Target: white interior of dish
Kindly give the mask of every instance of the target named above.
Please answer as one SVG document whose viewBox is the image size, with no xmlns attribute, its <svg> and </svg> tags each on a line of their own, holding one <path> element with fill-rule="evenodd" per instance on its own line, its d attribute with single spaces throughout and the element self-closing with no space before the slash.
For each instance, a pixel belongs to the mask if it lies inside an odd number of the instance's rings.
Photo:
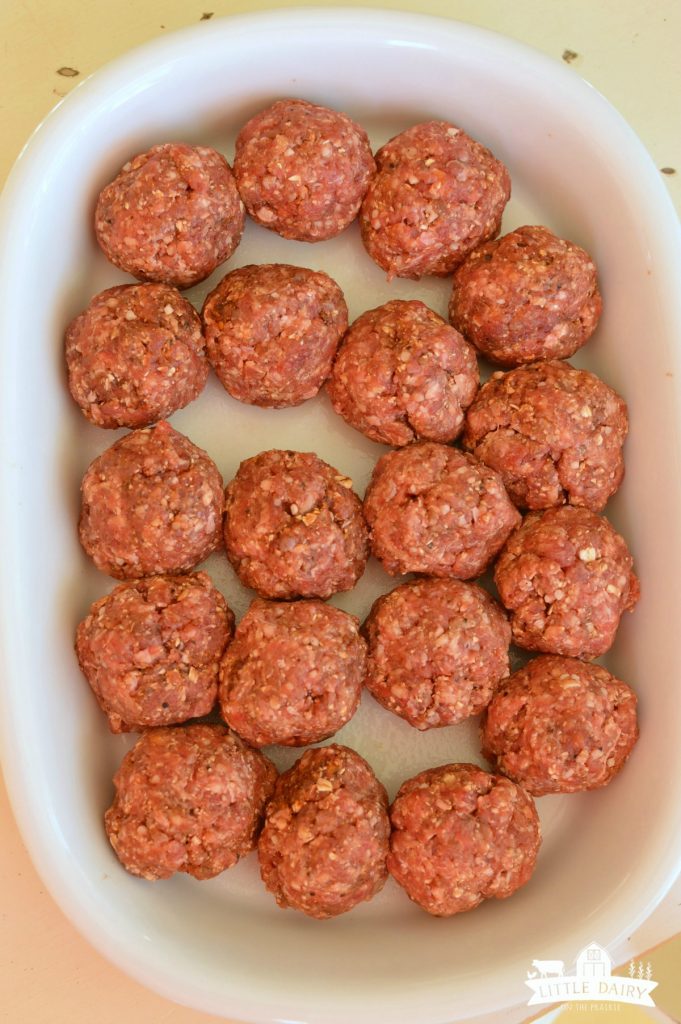
<svg viewBox="0 0 681 1024">
<path fill-rule="evenodd" d="M 134 52 L 82 85 L 45 124 L 26 150 L 6 191 L 2 226 L 0 425 L 3 479 L 0 513 L 5 765 L 15 809 L 36 864 L 64 910 L 97 947 L 136 977 L 172 998 L 209 1011 L 251 1020 L 442 1022 L 526 1000 L 524 980 L 533 958 L 570 960 L 592 938 L 612 949 L 650 911 L 675 876 L 681 850 L 681 660 L 674 634 L 681 607 L 676 571 L 681 559 L 681 487 L 679 476 L 679 242 L 672 211 L 650 161 L 621 118 L 572 72 L 509 41 L 457 24 L 403 15 L 332 11 L 284 13 L 207 23 Z M 607 513 L 630 542 L 642 583 L 642 604 L 624 623 L 606 665 L 636 688 L 641 700 L 641 739 L 624 773 L 604 792 L 538 800 L 545 839 L 535 876 L 515 897 L 448 920 L 432 919 L 412 905 L 391 880 L 374 902 L 323 924 L 279 909 L 260 883 L 254 855 L 211 883 L 181 877 L 152 885 L 125 875 L 106 841 L 100 819 L 112 796 L 111 776 L 132 739 L 112 736 L 76 666 L 71 643 L 76 622 L 114 584 L 91 567 L 77 542 L 78 486 L 88 462 L 119 435 L 87 426 L 66 391 L 62 354 L 63 328 L 97 290 L 129 279 L 107 264 L 94 242 L 90 221 L 97 192 L 130 155 L 160 141 L 211 143 L 232 160 L 234 133 L 249 115 L 282 95 L 302 97 L 348 111 L 367 128 L 376 147 L 407 125 L 432 117 L 452 120 L 491 148 L 512 170 L 513 192 L 502 230 L 538 222 L 585 246 L 598 263 L 604 300 L 602 325 L 575 362 L 600 374 L 626 397 L 632 414 L 625 483 Z M 233 402 L 212 377 L 203 396 L 171 421 L 212 456 L 228 481 L 242 459 L 272 446 L 314 451 L 352 477 L 360 494 L 382 450 L 336 418 L 324 394 L 295 410 L 265 411 Z M 361 248 L 356 224 L 335 240 L 313 246 L 286 241 L 249 222 L 241 245 L 230 262 L 187 295 L 197 305 L 227 270 L 251 262 L 289 262 L 327 271 L 344 289 L 352 317 L 393 297 L 416 297 L 446 316 L 448 281 L 388 281 Z M 476 722 L 421 735 L 365 697 L 356 718 L 335 737 L 365 755 L 393 795 L 402 780 L 428 766 L 455 760 L 479 760 Z M 357 589 L 333 602 L 363 618 L 377 594 L 395 585 L 373 560 Z M 239 617 L 251 600 L 220 553 L 204 564 Z M 279 750 L 274 760 L 287 767 L 299 752 Z"/>
</svg>

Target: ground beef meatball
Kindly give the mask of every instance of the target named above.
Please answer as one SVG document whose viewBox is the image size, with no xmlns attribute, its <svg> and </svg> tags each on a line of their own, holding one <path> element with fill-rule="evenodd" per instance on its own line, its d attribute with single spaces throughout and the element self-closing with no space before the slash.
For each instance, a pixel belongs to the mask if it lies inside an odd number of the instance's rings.
<svg viewBox="0 0 681 1024">
<path fill-rule="evenodd" d="M 234 252 L 241 238 L 244 224 L 244 211 L 230 167 L 222 155 L 208 147 L 169 143 L 156 146 L 128 161 L 114 180 L 103 189 L 96 205 L 95 224 L 97 240 L 108 259 L 119 268 L 142 280 L 160 281 L 181 288 L 187 288 L 205 279 Z"/>
<path fill-rule="evenodd" d="M 369 530 L 372 551 L 390 575 L 413 572 L 432 576 L 468 579 L 481 575 L 496 555 L 513 529 L 520 521 L 520 515 L 508 498 L 500 476 L 472 456 L 450 447 L 430 442 L 419 442 L 383 455 L 375 467 L 364 501 L 364 511 Z"/>
<path fill-rule="evenodd" d="M 167 878 L 176 872 L 185 872 L 199 879 L 208 879 L 232 866 L 255 846 L 266 803 L 272 793 L 277 772 L 272 763 L 259 752 L 248 747 L 225 726 L 193 724 L 146 731 L 123 760 L 114 778 L 115 799 L 105 815 L 106 832 L 118 858 L 128 872 L 149 880 Z"/>
<path fill-rule="evenodd" d="M 449 310 L 451 323 L 488 359 L 503 366 L 515 366 L 541 359 L 560 359 L 569 357 L 587 341 L 596 328 L 601 312 L 602 302 L 597 283 L 596 268 L 588 254 L 579 246 L 557 237 L 545 227 L 525 226 L 475 249 L 455 273 Z"/>
<path fill-rule="evenodd" d="M 519 647 L 554 654 L 591 659 L 604 654 L 612 645 L 622 613 L 633 608 L 639 597 L 639 583 L 632 569 L 633 561 L 625 542 L 606 519 L 586 509 L 564 506 L 541 513 L 530 513 L 510 538 L 496 563 L 495 580 L 503 604 L 510 611 L 513 640 Z"/>
<path fill-rule="evenodd" d="M 421 730 L 455 724 L 482 711 L 490 700 L 498 684 L 509 672 L 508 650 L 511 637 L 510 627 L 502 609 L 485 590 L 474 584 L 445 579 L 421 579 L 404 584 L 375 601 L 364 628 L 369 644 L 367 688 L 382 705 Z"/>
<path fill-rule="evenodd" d="M 395 300 L 364 313 L 352 324 L 340 348 L 327 389 L 334 408 L 349 424 L 379 443 L 401 446 L 418 439 L 446 442 L 455 439 L 462 429 L 465 410 L 476 394 L 479 384 L 477 361 L 473 350 L 457 331 L 420 301 Z"/>
<path fill-rule="evenodd" d="M 178 723 L 207 714 L 212 710 L 217 697 L 219 662 L 233 631 L 234 617 L 222 596 L 204 572 L 182 576 L 159 576 L 124 583 L 93 604 L 87 617 L 78 625 L 75 648 L 80 667 L 108 718 L 111 730 L 116 733 Z"/>
<path fill-rule="evenodd" d="M 209 370 L 200 318 L 190 303 L 174 288 L 167 285 L 148 283 L 110 288 L 95 296 L 84 311 L 72 321 L 66 332 L 65 349 L 70 393 L 88 420 L 100 427 L 142 427 L 169 416 L 196 398 L 205 386 Z"/>
<path fill-rule="evenodd" d="M 220 671 L 220 707 L 226 723 L 248 742 L 257 747 L 273 744 L 300 746 L 320 741 L 334 734 L 353 716 L 359 703 L 366 666 L 366 644 L 360 634 L 356 617 L 316 600 L 287 603 L 255 600 L 239 624 L 234 641 L 225 654 Z"/>
<path fill-rule="evenodd" d="M 363 242 L 371 258 L 391 276 L 418 278 L 427 274 L 448 275 L 476 246 L 498 234 L 504 208 L 510 196 L 511 184 L 507 169 L 483 146 L 449 122 L 431 121 L 414 126 L 396 136 L 376 153 L 378 173 L 371 183 L 361 207 L 360 222 Z"/>
<path fill-rule="evenodd" d="M 536 796 L 552 793 L 568 793 L 595 789 L 608 784 L 624 765 L 638 737 L 636 697 L 632 689 L 600 666 L 565 657 L 543 655 L 536 658 L 511 676 L 497 692 L 487 710 L 482 732 L 483 755 L 499 770 Z"/>
<path fill-rule="evenodd" d="M 369 182 L 375 171 L 375 164 L 366 132 L 345 114 L 301 100 L 285 99 L 276 102 L 249 120 L 237 136 L 234 171 L 239 191 L 249 213 L 259 224 L 276 232 L 286 238 L 314 242 L 335 237 L 355 219 Z"/>
<path fill-rule="evenodd" d="M 385 863 L 390 831 L 385 790 L 365 760 L 349 748 L 335 744 L 309 750 L 286 772 L 279 777 L 272 800 L 267 806 L 266 821 L 257 847 L 263 881 L 282 908 L 292 907 L 318 919 L 330 918 L 346 912 L 362 901 L 371 899 L 384 885 L 387 875 Z"/>
<path fill-rule="evenodd" d="M 520 508 L 543 509 L 567 503 L 600 512 L 620 485 L 624 474 L 622 448 L 628 429 L 627 405 L 617 393 L 592 373 L 576 369 L 564 362 L 550 361 L 520 367 L 507 373 L 496 373 L 482 388 L 467 413 L 463 444 L 482 461 L 500 473 L 510 497 Z"/>
<path fill-rule="evenodd" d="M 335 353 L 348 324 L 347 307 L 340 287 L 324 273 L 283 264 L 242 267 L 229 273 L 206 299 L 203 310 L 209 358 L 221 382 L 230 395 L 240 401 L 266 407 L 295 406 L 314 396 L 330 374 Z"/>
<path fill-rule="evenodd" d="M 392 832 L 387 864 L 391 874 L 411 899 L 432 915 L 447 916 L 472 909 L 485 899 L 508 897 L 528 881 L 533 871 L 541 840 L 539 820 L 532 798 L 521 788 L 502 776 L 489 774 L 473 764 L 448 764 L 422 772 L 402 785 L 390 810 Z"/>
<path fill-rule="evenodd" d="M 121 438 L 92 462 L 81 483 L 80 539 L 83 547 L 99 569 L 116 578 L 125 579 L 190 570 L 220 545 L 223 504 L 222 481 L 219 471 L 208 455 L 163 420 L 154 427 L 134 431 Z"/>
<path fill-rule="evenodd" d="M 335 592 L 351 590 L 364 571 L 368 555 L 368 538 L 360 500 L 352 489 L 352 481 L 312 453 L 272 450 L 260 454 L 241 463 L 236 476 L 227 488 L 224 533 L 228 558 L 243 583 L 267 598 L 317 597 L 325 600 Z"/>
</svg>

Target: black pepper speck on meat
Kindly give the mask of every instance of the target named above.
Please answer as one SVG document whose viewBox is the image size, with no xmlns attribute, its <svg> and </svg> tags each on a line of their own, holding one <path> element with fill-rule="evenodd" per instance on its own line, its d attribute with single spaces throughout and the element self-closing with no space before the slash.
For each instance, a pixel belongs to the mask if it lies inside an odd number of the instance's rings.
<svg viewBox="0 0 681 1024">
<path fill-rule="evenodd" d="M 356 216 L 369 182 L 375 171 L 375 164 L 366 132 L 346 114 L 301 100 L 284 98 L 252 117 L 241 130 L 236 141 L 234 171 L 239 191 L 249 213 L 259 224 L 289 239 L 314 242 L 334 237 L 346 228 Z"/>
<path fill-rule="evenodd" d="M 430 442 L 418 442 L 403 448 L 383 455 L 375 467 L 364 501 L 364 512 L 369 529 L 372 551 L 391 575 L 413 572 L 432 576 L 468 579 L 481 575 L 497 554 L 513 529 L 520 521 L 520 516 L 507 495 L 500 475 L 470 455 L 450 447 Z"/>
<path fill-rule="evenodd" d="M 222 155 L 209 147 L 192 147 L 182 143 L 170 143 L 156 146 L 132 158 L 100 193 L 95 212 L 95 226 L 97 239 L 105 255 L 114 265 L 140 279 L 163 282 L 182 288 L 187 288 L 205 279 L 234 252 L 241 238 L 244 224 L 244 210 L 231 169 Z"/>
<path fill-rule="evenodd" d="M 351 480 L 312 453 L 271 450 L 242 462 L 235 477 L 227 487 L 224 532 L 227 555 L 242 582 L 267 598 L 316 597 L 326 599 L 334 593 L 351 589 L 364 571 L 368 555 L 368 537 L 360 500 L 353 491 Z"/>
<path fill-rule="evenodd" d="M 99 569 L 120 580 L 190 570 L 220 545 L 222 515 L 224 503 L 221 474 L 208 455 L 163 420 L 154 427 L 134 431 L 121 438 L 92 462 L 81 483 L 80 543 Z"/>
<path fill-rule="evenodd" d="M 205 326 L 209 360 L 228 393 L 240 401 L 266 407 L 295 406 L 314 396 L 330 374 L 336 350 L 348 324 L 347 308 L 340 287 L 324 273 L 284 264 L 268 264 L 243 267 L 229 273 L 207 297 L 202 314 Z"/>
<path fill-rule="evenodd" d="M 363 243 L 371 258 L 391 276 L 418 278 L 427 274 L 447 275 L 477 246 L 498 234 L 504 209 L 510 196 L 511 184 L 507 169 L 483 146 L 457 127 L 445 121 L 433 121 L 415 125 L 392 139 L 375 154 L 378 172 L 370 184 L 360 212 L 360 223 Z"/>
<path fill-rule="evenodd" d="M 272 793 L 277 773 L 273 764 L 259 752 L 249 747 L 224 726 L 194 724 L 147 730 L 123 760 L 114 778 L 115 799 L 105 815 L 106 832 L 116 854 L 125 870 L 150 881 L 167 878 L 177 872 L 184 872 L 198 879 L 211 878 L 232 866 L 255 846 L 266 804 Z"/>
<path fill-rule="evenodd" d="M 636 696 L 629 686 L 600 666 L 565 657 L 541 655 L 513 674 L 500 688 L 485 712 L 482 731 L 483 754 L 494 766 L 536 796 L 552 793 L 568 793 L 595 789 L 607 785 L 619 773 L 630 754 L 638 737 Z"/>
<path fill-rule="evenodd" d="M 375 602 L 363 628 L 369 644 L 366 687 L 382 705 L 421 730 L 455 724 L 481 711 L 487 705 L 501 680 L 509 674 L 508 650 L 512 634 L 505 613 L 486 591 L 474 584 L 445 579 L 422 579 L 401 585 Z"/>
<path fill-rule="evenodd" d="M 390 873 L 413 901 L 433 915 L 448 916 L 472 909 L 485 899 L 509 897 L 530 879 L 541 841 L 539 819 L 531 796 L 504 776 L 489 774 L 473 764 L 449 764 L 422 772 L 402 785 L 390 810 L 392 828 L 388 866 Z"/>
<path fill-rule="evenodd" d="M 498 372 L 483 386 L 467 412 L 463 444 L 481 460 L 501 474 L 510 497 L 520 508 L 543 509 L 567 503 L 600 512 L 620 485 L 624 474 L 622 448 L 628 429 L 627 405 L 617 393 L 594 374 L 575 368 L 564 362 L 548 361 L 520 367 L 507 373 Z"/>
<path fill-rule="evenodd" d="M 290 769 L 279 777 L 274 794 L 267 807 L 266 821 L 257 847 L 263 881 L 282 908 L 291 907 L 319 919 L 330 918 L 349 911 L 359 903 L 372 898 L 383 886 L 387 878 L 386 859 L 390 831 L 385 790 L 365 760 L 350 748 L 334 744 L 307 751 Z"/>
<path fill-rule="evenodd" d="M 623 612 L 633 609 L 639 597 L 639 584 L 633 569 L 633 560 L 625 542 L 606 519 L 587 509 L 563 506 L 540 513 L 530 513 L 509 539 L 495 566 L 495 581 L 503 604 L 509 610 L 514 643 L 526 649 L 587 659 L 599 657 L 611 648 Z"/>
<path fill-rule="evenodd" d="M 240 623 L 233 642 L 227 650 L 220 669 L 220 707 L 225 721 L 243 738 L 256 747 L 272 744 L 299 746 L 320 741 L 334 734 L 353 716 L 359 703 L 366 666 L 366 643 L 359 633 L 359 620 L 341 610 L 317 600 L 297 601 L 290 603 L 255 600 Z"/>
<path fill-rule="evenodd" d="M 92 605 L 88 615 L 78 626 L 75 647 L 80 667 L 108 718 L 111 731 L 118 732 L 174 724 L 207 714 L 213 709 L 217 697 L 219 662 L 233 631 L 234 617 L 222 596 L 205 573 L 194 573 L 181 576 L 158 576 L 123 583 Z"/>
<path fill-rule="evenodd" d="M 339 350 L 327 388 L 333 407 L 349 424 L 377 442 L 392 445 L 404 445 L 418 439 L 446 442 L 456 439 L 463 426 L 464 411 L 473 399 L 479 386 L 479 374 L 474 351 L 458 332 L 420 301 L 395 300 L 364 313 L 351 325 Z"/>
<path fill-rule="evenodd" d="M 471 252 L 455 273 L 449 311 L 451 323 L 488 359 L 503 366 L 511 367 L 541 359 L 564 359 L 575 353 L 592 335 L 598 323 L 602 306 L 595 266 L 589 255 L 580 247 L 556 236 L 547 228 L 539 226 L 524 226 L 495 241 L 490 241 Z"/>
<path fill-rule="evenodd" d="M 99 427 L 143 427 L 168 416 L 197 397 L 205 385 L 209 370 L 200 318 L 190 303 L 172 286 L 148 283 L 110 288 L 95 296 L 84 311 L 72 321 L 66 332 L 65 349 L 70 393 L 86 417 Z"/>
</svg>

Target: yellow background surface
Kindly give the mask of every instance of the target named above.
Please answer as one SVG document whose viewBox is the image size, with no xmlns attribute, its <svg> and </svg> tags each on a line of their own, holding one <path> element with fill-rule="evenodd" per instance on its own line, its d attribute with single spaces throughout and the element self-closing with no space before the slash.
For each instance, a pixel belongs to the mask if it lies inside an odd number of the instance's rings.
<svg viewBox="0 0 681 1024">
<path fill-rule="evenodd" d="M 374 1 L 370 6 L 410 10 L 455 18 L 496 30 L 536 47 L 559 60 L 567 49 L 575 53 L 570 66 L 604 93 L 634 126 L 659 168 L 677 169 L 663 177 L 679 210 L 681 206 L 681 136 L 678 113 L 681 90 L 681 2 L 675 0 L 423 0 Z M 0 1021 L 18 1024 L 207 1024 L 218 1019 L 171 1004 L 125 977 L 89 947 L 59 912 L 33 869 L 18 834 L 4 790 L 0 789 Z M 83 78 L 123 52 L 158 35 L 201 20 L 203 15 L 219 16 L 271 8 L 325 5 L 268 1 L 247 3 L 226 0 L 0 0 L 0 40 L 3 86 L 0 97 L 0 184 L 27 138 L 44 115 Z M 658 987 L 653 997 L 672 1019 L 681 1020 L 681 936 L 664 943 L 649 955 Z M 622 1024 L 660 1019 L 638 1009 L 601 1006 L 590 1011 L 566 1010 L 559 1016 L 563 1024 L 594 1019 Z M 668 905 L 669 935 L 681 930 L 681 909 Z M 521 1010 L 504 1020 L 521 1020 L 527 1013 Z M 345 2 L 344 7 L 362 7 L 368 4 Z"/>
</svg>

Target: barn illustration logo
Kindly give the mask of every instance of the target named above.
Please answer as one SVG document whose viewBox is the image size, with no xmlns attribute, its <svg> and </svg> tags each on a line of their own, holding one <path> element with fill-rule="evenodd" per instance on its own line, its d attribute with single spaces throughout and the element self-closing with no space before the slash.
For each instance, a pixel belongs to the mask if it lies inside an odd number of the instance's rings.
<svg viewBox="0 0 681 1024">
<path fill-rule="evenodd" d="M 566 976 L 564 962 L 557 960 L 533 960 L 525 982 L 532 992 L 528 1005 L 570 1002 L 607 1001 L 653 1007 L 654 1003 L 650 994 L 658 983 L 652 980 L 651 963 L 630 961 L 626 975 L 612 975 L 612 959 L 605 949 L 597 943 L 591 942 L 576 956 L 574 973 Z"/>
</svg>

